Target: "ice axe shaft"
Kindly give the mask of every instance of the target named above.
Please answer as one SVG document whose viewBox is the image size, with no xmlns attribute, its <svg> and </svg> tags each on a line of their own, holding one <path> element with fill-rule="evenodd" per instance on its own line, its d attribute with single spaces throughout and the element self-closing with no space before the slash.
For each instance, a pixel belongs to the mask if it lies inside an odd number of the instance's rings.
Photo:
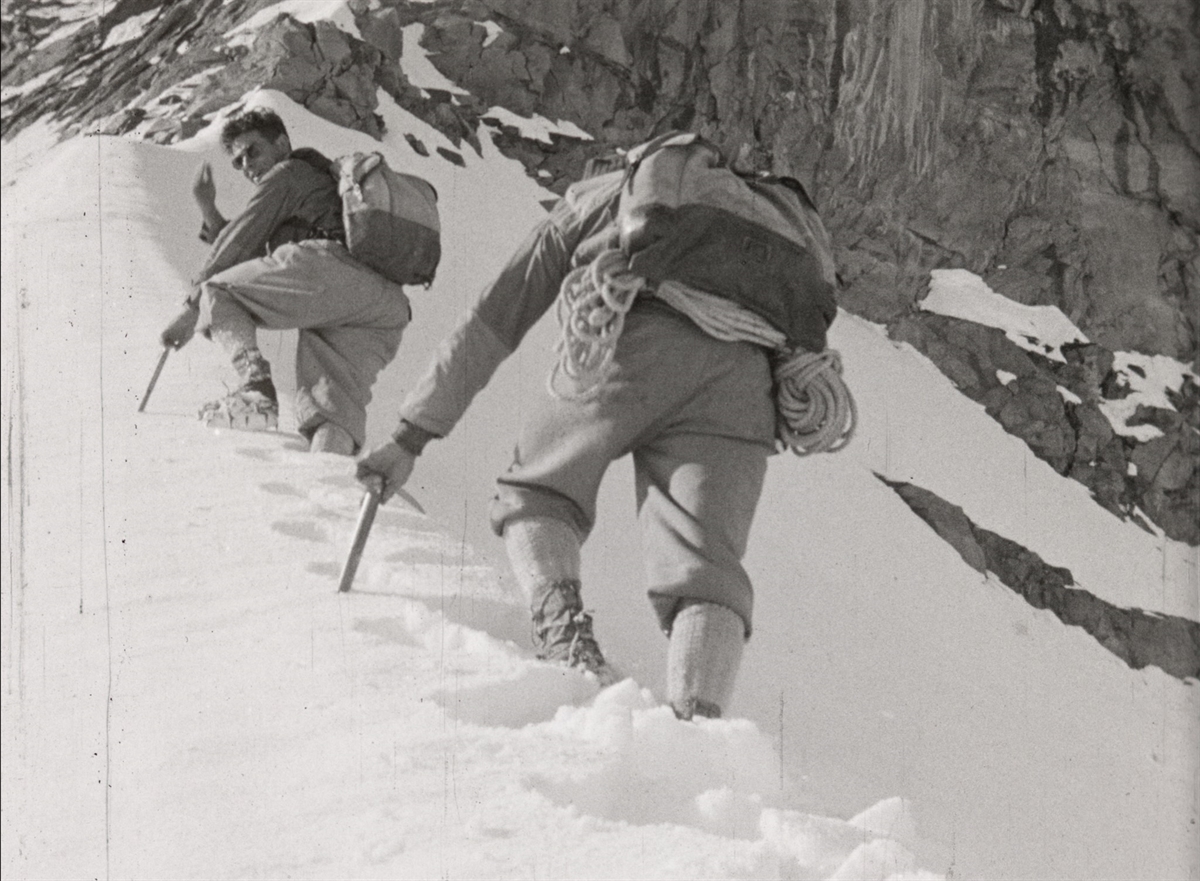
<svg viewBox="0 0 1200 881">
<path fill-rule="evenodd" d="M 138 413 L 143 412 L 145 408 L 162 371 L 171 350 L 170 346 L 164 346 L 154 371 L 138 408 Z"/>
<path fill-rule="evenodd" d="M 379 503 L 380 490 L 376 485 L 370 485 L 364 493 L 350 549 L 339 579 L 338 592 L 348 592 L 354 579 Z"/>
</svg>

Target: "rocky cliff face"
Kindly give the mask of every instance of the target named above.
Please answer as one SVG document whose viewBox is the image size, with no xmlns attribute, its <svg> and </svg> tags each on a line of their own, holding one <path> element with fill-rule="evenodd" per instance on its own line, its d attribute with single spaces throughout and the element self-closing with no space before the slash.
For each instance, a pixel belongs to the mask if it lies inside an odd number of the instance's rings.
<svg viewBox="0 0 1200 881">
<path fill-rule="evenodd" d="M 701 131 L 746 165 L 794 175 L 809 185 L 838 246 L 842 304 L 927 354 L 955 383 L 1054 468 L 1090 486 L 1097 501 L 1120 516 L 1145 515 L 1176 539 L 1200 543 L 1200 388 L 1186 383 L 1173 410 L 1147 411 L 1139 417 L 1164 433 L 1146 444 L 1113 433 L 1096 404 L 1123 392 L 1111 365 L 1117 349 L 1164 355 L 1200 365 L 1200 103 L 1194 71 L 1200 70 L 1200 13 L 1192 0 L 442 0 L 348 0 L 363 41 L 330 25 L 277 18 L 240 45 L 223 35 L 266 0 L 120 1 L 86 26 L 47 46 L 50 5 L 14 2 L 5 4 L 3 84 L 27 87 L 2 104 L 5 136 L 46 113 L 71 123 L 168 142 L 195 131 L 209 114 L 256 86 L 274 87 L 335 122 L 378 135 L 377 87 L 445 133 L 463 150 L 475 146 L 480 126 L 552 191 L 561 192 L 590 157 L 673 127 Z M 970 269 L 1015 302 L 1059 307 L 1092 341 L 1073 351 L 1066 365 L 1031 356 L 995 332 L 919 310 L 932 268 Z M 399 69 L 404 27 L 417 24 L 435 65 L 469 96 L 413 88 Z M 551 145 L 525 139 L 487 114 L 492 107 L 572 121 L 597 141 L 555 137 Z M 138 40 L 107 46 L 114 30 L 131 21 L 142 25 Z M 996 370 L 1018 376 L 1004 385 Z"/>
</svg>

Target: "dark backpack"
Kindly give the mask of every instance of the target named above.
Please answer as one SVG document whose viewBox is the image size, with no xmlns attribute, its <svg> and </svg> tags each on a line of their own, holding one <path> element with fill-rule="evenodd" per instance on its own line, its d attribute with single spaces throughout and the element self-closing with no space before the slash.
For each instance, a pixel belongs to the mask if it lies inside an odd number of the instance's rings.
<svg viewBox="0 0 1200 881">
<path fill-rule="evenodd" d="M 441 258 L 440 227 L 436 189 L 421 177 L 393 171 L 379 153 L 355 153 L 333 160 L 332 172 L 338 180 L 338 190 L 342 200 L 346 245 L 352 256 L 390 280 L 402 285 L 431 285 Z"/>
<path fill-rule="evenodd" d="M 830 238 L 804 188 L 793 178 L 742 174 L 731 169 L 718 148 L 695 133 L 676 133 L 661 136 L 630 150 L 624 158 L 625 169 L 617 211 L 618 240 L 633 273 L 655 284 L 669 279 L 734 302 L 760 316 L 787 337 L 788 346 L 817 353 L 825 350 L 827 329 L 836 315 L 836 271 Z"/>
</svg>

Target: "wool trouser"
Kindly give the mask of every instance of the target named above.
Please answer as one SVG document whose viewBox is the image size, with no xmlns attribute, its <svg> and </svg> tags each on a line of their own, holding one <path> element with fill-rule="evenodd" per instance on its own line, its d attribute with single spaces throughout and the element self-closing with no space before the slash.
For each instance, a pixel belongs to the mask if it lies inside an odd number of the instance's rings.
<svg viewBox="0 0 1200 881">
<path fill-rule="evenodd" d="M 200 284 L 200 314 L 197 331 L 212 338 L 242 340 L 258 328 L 299 330 L 296 358 L 296 416 L 299 432 L 309 438 L 322 422 L 330 421 L 348 432 L 360 448 L 366 440 L 366 407 L 377 375 L 396 355 L 403 331 L 411 319 L 411 306 L 402 288 L 354 260 L 342 244 L 322 239 L 283 245 L 266 257 L 242 262 Z"/>
<path fill-rule="evenodd" d="M 502 536 L 507 522 L 532 517 L 554 517 L 571 525 L 582 538 L 593 528 L 598 487 L 609 464 L 629 452 L 633 456 L 637 502 L 650 599 L 666 632 L 681 600 L 709 601 L 728 607 L 742 617 L 749 635 L 753 601 L 752 587 L 741 563 L 765 474 L 767 457 L 774 452 L 775 415 L 768 358 L 762 349 L 749 343 L 721 341 L 706 335 L 688 319 L 660 302 L 639 300 L 628 316 L 613 359 L 614 370 L 594 392 L 579 399 L 557 399 L 547 392 L 521 432 L 512 467 L 498 479 L 498 492 L 492 507 L 492 527 Z"/>
</svg>

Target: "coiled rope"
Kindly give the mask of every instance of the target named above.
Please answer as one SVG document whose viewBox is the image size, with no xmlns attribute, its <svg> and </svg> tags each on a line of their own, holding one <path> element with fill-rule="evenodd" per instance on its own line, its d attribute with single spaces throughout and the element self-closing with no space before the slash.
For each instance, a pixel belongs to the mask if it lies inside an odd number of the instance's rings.
<svg viewBox="0 0 1200 881">
<path fill-rule="evenodd" d="M 798 455 L 839 451 L 851 441 L 857 420 L 857 407 L 843 379 L 840 353 L 828 349 L 820 354 L 787 348 L 785 335 L 759 316 L 729 300 L 669 280 L 660 283 L 653 294 L 693 320 L 704 332 L 720 340 L 750 342 L 772 350 L 778 440 Z M 580 399 L 592 393 L 611 372 L 611 361 L 627 314 L 639 292 L 645 287 L 644 280 L 630 273 L 627 260 L 619 250 L 611 249 L 586 266 L 576 268 L 565 278 L 559 296 L 557 317 L 563 332 L 556 349 L 560 355 L 547 383 L 551 394 L 564 399 Z M 572 379 L 579 390 L 569 394 L 558 387 L 560 374 Z"/>
<path fill-rule="evenodd" d="M 577 400 L 588 397 L 611 372 L 611 361 L 628 312 L 645 281 L 630 273 L 627 261 L 620 250 L 608 249 L 590 263 L 573 270 L 564 278 L 557 301 L 557 317 L 562 333 L 556 347 L 559 357 L 548 379 L 548 390 L 555 398 Z M 560 378 L 564 375 L 575 384 L 576 391 L 562 390 Z"/>
<path fill-rule="evenodd" d="M 822 452 L 837 452 L 846 446 L 852 438 L 857 422 L 857 406 L 842 377 L 841 353 L 827 348 L 823 353 L 813 353 L 802 350 L 788 351 L 776 358 L 773 369 L 777 418 L 777 431 L 780 441 L 799 456 Z"/>
</svg>

